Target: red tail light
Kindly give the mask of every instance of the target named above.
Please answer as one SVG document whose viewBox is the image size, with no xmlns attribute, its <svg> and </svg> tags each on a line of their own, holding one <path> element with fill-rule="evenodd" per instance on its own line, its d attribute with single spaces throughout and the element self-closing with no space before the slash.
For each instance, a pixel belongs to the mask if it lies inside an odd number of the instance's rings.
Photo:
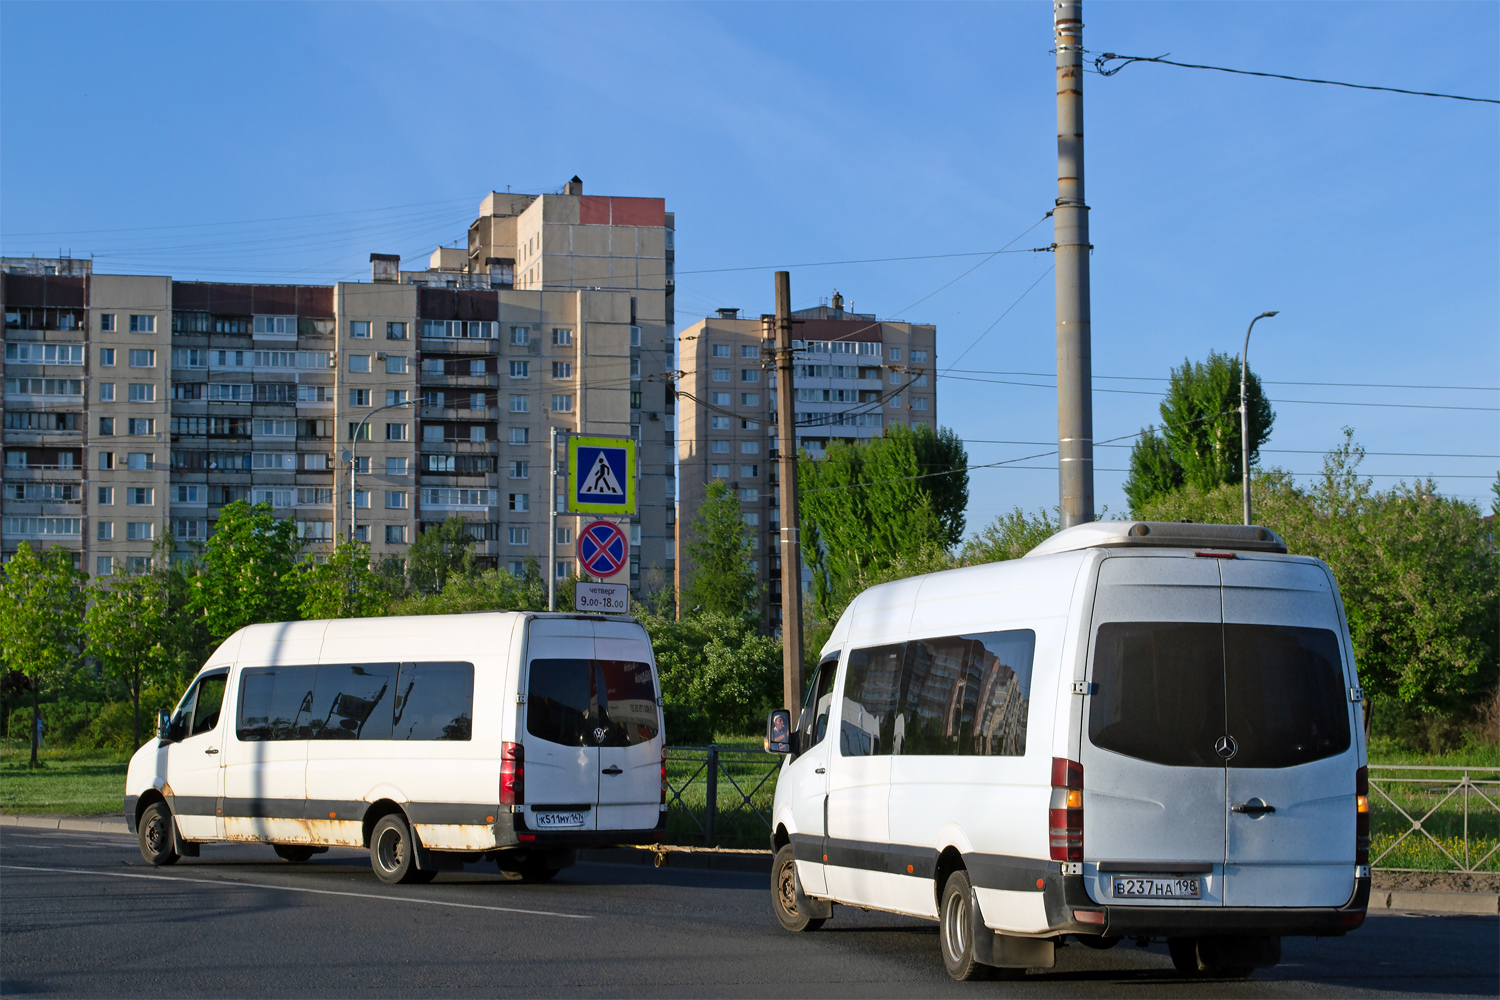
<svg viewBox="0 0 1500 1000">
<path fill-rule="evenodd" d="M 500 805 L 524 805 L 524 748 L 522 744 L 513 742 L 503 742 L 500 778 Z"/>
<path fill-rule="evenodd" d="M 1051 773 L 1052 794 L 1049 809 L 1049 842 L 1051 859 L 1057 861 L 1083 861 L 1083 769 L 1080 763 L 1062 758 L 1053 758 Z"/>
<path fill-rule="evenodd" d="M 1368 787 L 1368 767 L 1360 767 L 1356 772 L 1356 851 L 1355 864 L 1360 865 L 1369 865 L 1370 829 L 1370 813 Z"/>
<path fill-rule="evenodd" d="M 660 779 L 661 777 L 660 794 L 660 803 L 664 808 L 667 803 L 668 784 L 667 779 L 666 750 L 664 745 L 661 752 Z"/>
</svg>

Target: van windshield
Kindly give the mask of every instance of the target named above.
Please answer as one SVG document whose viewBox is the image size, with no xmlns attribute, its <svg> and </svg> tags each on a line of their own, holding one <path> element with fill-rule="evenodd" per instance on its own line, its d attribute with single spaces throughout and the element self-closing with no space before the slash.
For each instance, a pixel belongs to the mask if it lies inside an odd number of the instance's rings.
<svg viewBox="0 0 1500 1000">
<path fill-rule="evenodd" d="M 1270 768 L 1291 766 L 1342 754 L 1351 742 L 1347 699 L 1337 637 L 1331 630 L 1285 626 L 1204 623 L 1114 622 L 1098 626 L 1092 677 L 1097 689 L 1090 705 L 1089 739 L 1097 747 L 1155 763 L 1176 766 L 1223 767 L 1227 762 L 1215 749 L 1220 737 L 1232 737 L 1234 747 L 1226 766 L 1240 768 Z"/>
<path fill-rule="evenodd" d="M 561 658 L 531 660 L 527 696 L 527 730 L 530 735 L 555 743 L 570 746 L 629 746 L 653 740 L 661 729 L 651 668 L 646 662 Z"/>
</svg>

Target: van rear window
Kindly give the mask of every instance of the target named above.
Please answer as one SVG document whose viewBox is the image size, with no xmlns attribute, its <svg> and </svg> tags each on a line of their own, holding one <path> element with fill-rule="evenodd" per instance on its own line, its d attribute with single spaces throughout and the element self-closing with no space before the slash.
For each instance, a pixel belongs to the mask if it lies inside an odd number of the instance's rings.
<svg viewBox="0 0 1500 1000">
<path fill-rule="evenodd" d="M 654 740 L 660 730 L 658 709 L 650 664 L 643 662 L 557 658 L 532 660 L 530 664 L 527 697 L 527 730 L 530 735 L 555 743 L 570 746 L 629 746 Z"/>
<path fill-rule="evenodd" d="M 1327 629 L 1245 624 L 1116 622 L 1100 624 L 1096 635 L 1092 679 L 1097 688 L 1089 707 L 1089 739 L 1095 746 L 1154 763 L 1176 766 L 1221 767 L 1227 762 L 1214 751 L 1220 737 L 1230 736 L 1236 747 L 1226 765 L 1238 768 L 1283 768 L 1347 752 L 1351 742 L 1347 697 L 1336 634 Z"/>
</svg>

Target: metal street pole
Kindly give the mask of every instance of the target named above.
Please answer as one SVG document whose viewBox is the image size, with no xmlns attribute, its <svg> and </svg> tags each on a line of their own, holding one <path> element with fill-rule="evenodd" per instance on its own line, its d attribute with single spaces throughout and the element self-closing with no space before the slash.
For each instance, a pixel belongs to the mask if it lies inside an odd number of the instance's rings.
<svg viewBox="0 0 1500 1000">
<path fill-rule="evenodd" d="M 778 424 L 779 501 L 781 514 L 780 530 L 782 634 L 784 683 L 784 707 L 795 714 L 801 701 L 802 689 L 802 670 L 801 569 L 797 483 L 797 457 L 794 406 L 795 400 L 793 347 L 789 272 L 779 270 L 775 275 L 775 352 L 777 376 L 776 397 Z"/>
<path fill-rule="evenodd" d="M 1278 311 L 1265 311 L 1251 321 L 1247 330 L 1242 351 L 1240 370 L 1240 405 L 1241 423 L 1243 511 L 1244 524 L 1248 526 L 1252 523 L 1249 460 L 1249 439 L 1247 393 L 1247 368 L 1248 346 L 1254 325 L 1259 319 L 1277 316 Z"/>
<path fill-rule="evenodd" d="M 549 457 L 549 526 L 547 578 L 548 582 L 548 611 L 556 611 L 556 549 L 557 527 L 557 470 L 556 451 L 558 435 L 558 429 L 555 425 L 550 428 Z"/>
<path fill-rule="evenodd" d="M 357 427 L 349 447 L 350 479 L 350 515 L 351 519 L 349 537 L 351 542 L 355 540 L 356 526 L 356 496 L 357 458 L 356 454 L 357 444 L 364 427 L 375 414 L 384 410 L 415 405 L 414 399 L 375 408 L 366 415 Z"/>
<path fill-rule="evenodd" d="M 1083 59 L 1081 0 L 1054 0 L 1057 103 L 1058 192 L 1053 214 L 1054 226 L 1060 526 L 1065 528 L 1095 520 L 1092 424 L 1088 208 L 1085 202 L 1082 99 Z"/>
</svg>

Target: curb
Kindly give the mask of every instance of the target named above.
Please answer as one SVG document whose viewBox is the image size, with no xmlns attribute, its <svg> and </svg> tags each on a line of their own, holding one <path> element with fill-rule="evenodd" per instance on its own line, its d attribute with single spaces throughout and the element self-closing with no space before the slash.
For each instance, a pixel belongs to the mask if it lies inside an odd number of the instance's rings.
<svg viewBox="0 0 1500 1000">
<path fill-rule="evenodd" d="M 673 849 L 668 847 L 659 854 L 650 847 L 622 847 L 618 848 L 588 849 L 579 852 L 579 860 L 596 863 L 636 865 L 650 865 L 688 870 L 707 870 L 770 874 L 772 857 L 769 851 L 749 853 L 716 851 L 709 849 Z"/>
<path fill-rule="evenodd" d="M 1431 912 L 1453 914 L 1478 914 L 1491 915 L 1500 914 L 1500 894 L 1435 891 L 1372 891 L 1369 905 L 1371 910 L 1386 909 L 1390 910 Z"/>
<path fill-rule="evenodd" d="M 0 827 L 13 827 L 83 832 L 129 834 L 123 817 L 113 817 L 101 819 L 83 819 L 59 817 L 5 814 L 0 816 Z"/>
</svg>

